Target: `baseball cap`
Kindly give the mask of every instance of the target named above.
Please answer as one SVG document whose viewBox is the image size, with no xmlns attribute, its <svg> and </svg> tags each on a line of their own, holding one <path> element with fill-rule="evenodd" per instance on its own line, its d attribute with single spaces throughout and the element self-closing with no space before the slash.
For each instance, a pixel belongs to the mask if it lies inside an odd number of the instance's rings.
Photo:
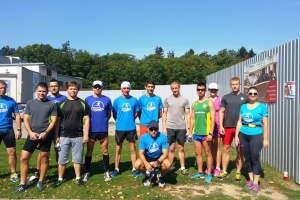
<svg viewBox="0 0 300 200">
<path fill-rule="evenodd" d="M 102 87 L 103 87 L 103 83 L 101 81 L 97 80 L 93 82 L 92 85 L 92 86 L 99 85 Z"/>
<path fill-rule="evenodd" d="M 215 83 L 210 83 L 208 89 L 218 89 L 218 85 Z"/>
<path fill-rule="evenodd" d="M 154 120 L 151 120 L 148 125 L 149 130 L 151 128 L 159 128 L 159 127 L 158 123 Z"/>
<path fill-rule="evenodd" d="M 128 87 L 131 88 L 131 84 L 127 81 L 123 81 L 125 82 L 122 82 L 121 87 L 122 88 Z"/>
</svg>

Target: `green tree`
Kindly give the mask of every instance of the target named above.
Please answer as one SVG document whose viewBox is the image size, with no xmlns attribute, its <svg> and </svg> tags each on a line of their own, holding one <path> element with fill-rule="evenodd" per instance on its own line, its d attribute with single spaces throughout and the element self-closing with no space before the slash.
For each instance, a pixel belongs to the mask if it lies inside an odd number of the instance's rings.
<svg viewBox="0 0 300 200">
<path fill-rule="evenodd" d="M 193 49 L 191 48 L 183 55 L 194 55 L 195 53 Z"/>
<path fill-rule="evenodd" d="M 162 47 L 158 47 L 158 45 L 155 49 L 155 55 L 160 55 L 158 56 L 164 57 L 164 51 Z"/>
<path fill-rule="evenodd" d="M 13 54 L 15 51 L 15 49 L 13 48 L 8 47 L 10 46 L 5 46 L 1 48 L 1 55 L 4 56 L 9 56 L 13 55 Z"/>
</svg>

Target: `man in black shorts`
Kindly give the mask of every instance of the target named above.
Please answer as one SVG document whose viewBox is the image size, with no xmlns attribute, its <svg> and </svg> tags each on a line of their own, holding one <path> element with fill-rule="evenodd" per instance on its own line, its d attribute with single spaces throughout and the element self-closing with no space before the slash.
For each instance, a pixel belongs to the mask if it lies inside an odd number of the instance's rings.
<svg viewBox="0 0 300 200">
<path fill-rule="evenodd" d="M 36 92 L 37 98 L 32 100 L 28 101 L 25 109 L 24 120 L 24 125 L 28 133 L 28 136 L 25 142 L 22 152 L 21 156 L 20 173 L 20 183 L 17 187 L 12 193 L 17 193 L 22 191 L 28 188 L 26 181 L 28 171 L 29 167 L 29 161 L 33 152 L 37 147 L 40 151 L 41 155 L 41 164 L 39 180 L 36 187 L 40 190 L 44 190 L 45 186 L 43 181 L 49 165 L 49 155 L 51 144 L 54 136 L 50 134 L 55 125 L 57 118 L 57 107 L 55 103 L 47 99 L 48 89 L 47 83 L 41 82 L 36 86 Z"/>
<path fill-rule="evenodd" d="M 6 93 L 6 85 L 5 81 L 1 80 L 0 81 L 0 143 L 4 141 L 8 155 L 8 163 L 9 161 L 11 171 L 10 180 L 14 182 L 19 181 L 18 175 L 16 172 L 17 155 L 16 154 L 16 139 L 20 139 L 22 134 L 21 131 L 21 118 L 19 112 L 19 110 L 17 104 L 14 99 L 10 97 L 5 95 Z M 18 132 L 14 133 L 13 126 L 13 122 L 12 113 L 16 114 L 15 115 L 16 123 L 17 127 L 17 131 Z"/>
</svg>

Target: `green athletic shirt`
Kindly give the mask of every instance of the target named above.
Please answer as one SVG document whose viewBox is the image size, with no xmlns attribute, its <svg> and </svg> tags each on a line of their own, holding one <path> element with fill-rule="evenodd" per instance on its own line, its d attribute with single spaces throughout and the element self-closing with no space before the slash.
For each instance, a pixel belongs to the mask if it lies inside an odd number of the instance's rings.
<svg viewBox="0 0 300 200">
<path fill-rule="evenodd" d="M 194 111 L 195 115 L 194 120 L 194 130 L 193 134 L 198 135 L 208 135 L 210 131 L 211 121 L 209 103 L 209 99 L 206 99 L 206 100 L 200 103 L 198 100 L 194 103 Z"/>
</svg>

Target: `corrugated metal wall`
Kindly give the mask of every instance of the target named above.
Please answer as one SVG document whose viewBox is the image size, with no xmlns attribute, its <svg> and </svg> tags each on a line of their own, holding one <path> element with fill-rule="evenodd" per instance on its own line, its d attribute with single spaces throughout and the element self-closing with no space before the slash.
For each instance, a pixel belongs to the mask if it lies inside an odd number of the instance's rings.
<svg viewBox="0 0 300 200">
<path fill-rule="evenodd" d="M 299 123 L 300 104 L 299 100 L 300 90 L 299 82 L 300 72 L 300 38 L 260 54 L 252 58 L 213 74 L 207 76 L 207 83 L 215 82 L 220 85 L 219 94 L 221 96 L 231 92 L 230 84 L 230 79 L 235 76 L 240 77 L 243 91 L 244 77 L 244 66 L 251 64 L 278 53 L 277 80 L 277 103 L 267 103 L 269 114 L 269 147 L 262 150 L 261 157 L 263 161 L 281 172 L 288 171 L 290 177 L 294 179 L 296 183 L 300 184 L 300 158 L 300 127 Z M 284 97 L 284 85 L 286 81 L 296 81 L 296 95 L 295 99 L 288 99 Z M 269 176 L 266 173 L 265 176 Z"/>
</svg>

